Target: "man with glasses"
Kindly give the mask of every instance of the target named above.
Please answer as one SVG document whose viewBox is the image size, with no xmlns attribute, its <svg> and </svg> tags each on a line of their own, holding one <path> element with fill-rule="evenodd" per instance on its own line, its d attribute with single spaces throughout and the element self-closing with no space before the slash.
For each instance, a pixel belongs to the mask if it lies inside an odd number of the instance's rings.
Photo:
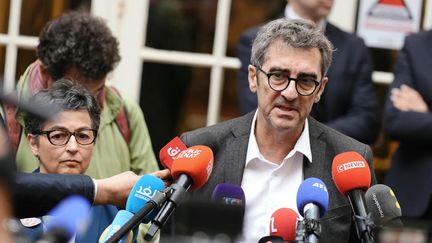
<svg viewBox="0 0 432 243">
<path fill-rule="evenodd" d="M 256 110 L 238 118 L 215 125 L 186 133 L 181 136 L 186 145 L 205 144 L 211 147 L 215 155 L 213 171 L 206 185 L 193 196 L 209 198 L 216 185 L 223 182 L 241 185 L 246 195 L 246 207 L 242 237 L 237 242 L 257 242 L 262 237 L 269 235 L 270 216 L 279 208 L 290 208 L 297 211 L 296 196 L 298 188 L 305 178 L 314 177 L 322 179 L 328 188 L 329 196 L 329 206 L 325 217 L 321 220 L 322 230 L 319 242 L 352 242 L 357 240 L 353 228 L 351 208 L 347 199 L 339 193 L 332 179 L 331 171 L 333 158 L 340 153 L 353 150 L 359 152 L 371 165 L 372 153 L 369 147 L 328 127 L 309 116 L 313 105 L 318 103 L 329 80 L 326 75 L 332 59 L 333 46 L 318 27 L 311 22 L 303 20 L 289 20 L 282 18 L 268 23 L 261 28 L 252 46 L 252 55 L 248 69 L 249 89 L 257 95 L 258 106 Z M 372 178 L 375 183 L 374 174 L 371 170 Z"/>
<path fill-rule="evenodd" d="M 368 50 L 362 39 L 353 34 L 344 31 L 326 20 L 330 13 L 334 0 L 289 0 L 280 15 L 289 19 L 307 19 L 312 21 L 322 28 L 326 36 L 334 46 L 336 50 L 333 56 L 332 64 L 326 75 L 331 79 L 325 91 L 321 96 L 321 102 L 315 105 L 311 112 L 311 116 L 323 123 L 363 143 L 373 144 L 379 132 L 380 118 L 378 111 L 378 104 L 372 80 L 372 63 L 368 54 Z M 249 90 L 248 77 L 248 67 L 251 55 L 251 44 L 257 33 L 258 26 L 245 31 L 241 36 L 237 45 L 237 53 L 242 65 L 238 73 L 238 97 L 241 113 L 245 114 L 257 108 L 257 96 Z"/>
</svg>

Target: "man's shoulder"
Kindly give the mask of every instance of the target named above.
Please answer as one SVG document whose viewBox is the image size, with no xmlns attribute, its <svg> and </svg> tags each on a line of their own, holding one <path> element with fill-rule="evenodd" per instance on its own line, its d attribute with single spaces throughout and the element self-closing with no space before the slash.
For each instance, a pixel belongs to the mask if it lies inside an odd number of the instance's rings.
<svg viewBox="0 0 432 243">
<path fill-rule="evenodd" d="M 326 28 L 326 34 L 332 43 L 337 48 L 339 48 L 339 44 L 352 44 L 365 46 L 364 41 L 362 38 L 353 33 L 348 32 L 343 30 L 336 26 L 331 23 L 328 22 Z"/>
<path fill-rule="evenodd" d="M 335 147 L 343 149 L 350 149 L 352 150 L 361 149 L 369 145 L 367 145 L 336 130 L 318 121 L 313 118 L 309 117 L 309 122 L 310 132 L 311 136 L 315 136 L 326 141 L 328 143 Z"/>
<path fill-rule="evenodd" d="M 255 110 L 243 116 L 232 119 L 222 122 L 206 127 L 196 129 L 185 133 L 180 136 L 188 146 L 193 145 L 202 144 L 207 145 L 222 140 L 228 136 L 241 136 L 249 134 L 252 121 Z"/>
<path fill-rule="evenodd" d="M 407 36 L 405 40 L 405 44 L 409 46 L 418 46 L 419 44 L 422 45 L 429 45 L 432 40 L 432 30 L 428 30 L 430 31 L 424 31 L 414 34 Z"/>
</svg>

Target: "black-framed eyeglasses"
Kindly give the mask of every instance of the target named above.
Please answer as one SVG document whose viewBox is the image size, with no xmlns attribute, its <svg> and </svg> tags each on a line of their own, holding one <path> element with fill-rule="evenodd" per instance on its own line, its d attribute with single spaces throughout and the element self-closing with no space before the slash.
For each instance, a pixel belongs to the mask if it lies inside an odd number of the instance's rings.
<svg viewBox="0 0 432 243">
<path fill-rule="evenodd" d="M 48 139 L 49 142 L 53 145 L 58 146 L 62 146 L 66 145 L 69 141 L 72 135 L 73 135 L 78 144 L 83 145 L 88 145 L 94 143 L 95 140 L 97 135 L 97 131 L 93 129 L 83 128 L 84 129 L 79 129 L 73 132 L 71 132 L 65 129 L 57 129 L 46 131 L 42 131 L 38 133 L 41 135 L 46 135 Z"/>
<path fill-rule="evenodd" d="M 320 84 L 320 82 L 314 79 L 309 77 L 299 78 L 292 78 L 282 72 L 266 72 L 259 67 L 255 66 L 258 70 L 262 72 L 267 76 L 269 85 L 271 89 L 275 91 L 280 92 L 286 89 L 289 85 L 291 81 L 295 81 L 295 87 L 298 94 L 302 96 L 308 96 L 312 94 Z"/>
</svg>

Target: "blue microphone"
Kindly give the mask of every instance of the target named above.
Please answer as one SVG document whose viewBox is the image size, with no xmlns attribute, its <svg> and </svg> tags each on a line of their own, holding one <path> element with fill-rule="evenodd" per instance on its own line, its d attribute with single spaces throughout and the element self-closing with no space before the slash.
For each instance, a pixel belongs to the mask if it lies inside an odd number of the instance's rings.
<svg viewBox="0 0 432 243">
<path fill-rule="evenodd" d="M 132 218 L 134 214 L 125 210 L 119 210 L 110 226 L 107 228 L 107 232 L 102 234 L 100 242 L 104 242 L 111 237 L 128 221 Z M 131 242 L 133 237 L 129 236 L 132 235 L 129 233 L 119 240 L 119 242 L 123 243 L 124 242 Z M 136 234 L 137 233 L 133 234 L 136 235 Z"/>
<path fill-rule="evenodd" d="M 297 205 L 298 211 L 304 218 L 303 222 L 298 225 L 298 234 L 306 233 L 304 240 L 308 242 L 318 242 L 319 235 L 321 231 L 321 227 L 318 221 L 319 218 L 323 217 L 328 207 L 329 195 L 326 186 L 323 181 L 317 178 L 309 178 L 304 180 L 300 186 L 297 193 Z M 296 239 L 300 241 L 302 240 Z"/>
<path fill-rule="evenodd" d="M 132 242 L 137 236 L 139 222 L 131 222 L 136 218 L 135 214 L 141 210 L 147 203 L 154 196 L 161 190 L 164 188 L 164 182 L 159 178 L 149 174 L 145 174 L 136 182 L 129 195 L 126 204 L 126 210 L 119 215 L 120 210 L 118 214 L 121 219 L 119 219 L 119 223 L 113 231 L 109 231 L 101 242 L 112 241 L 111 237 L 115 235 L 115 239 L 117 236 L 117 234 L 121 234 L 121 240 L 125 240 L 122 242 L 127 242 L 127 233 L 130 229 L 134 229 L 133 238 Z M 141 222 L 145 223 L 149 223 L 153 219 L 157 213 L 157 210 L 152 210 L 150 214 L 147 214 Z M 117 215 L 113 222 L 113 224 L 117 217 Z M 127 214 L 127 212 L 131 214 Z"/>
<path fill-rule="evenodd" d="M 87 226 L 90 214 L 90 209 L 91 205 L 83 196 L 74 195 L 67 198 L 62 201 L 54 208 L 47 214 L 51 216 L 46 226 L 48 230 L 35 242 L 68 242 L 78 231 L 80 232 L 86 229 L 82 226 Z"/>
</svg>

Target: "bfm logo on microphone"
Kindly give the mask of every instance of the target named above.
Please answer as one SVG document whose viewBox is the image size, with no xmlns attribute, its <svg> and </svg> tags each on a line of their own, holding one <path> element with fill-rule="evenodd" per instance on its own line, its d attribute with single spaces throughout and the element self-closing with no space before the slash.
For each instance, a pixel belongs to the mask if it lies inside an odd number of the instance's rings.
<svg viewBox="0 0 432 243">
<path fill-rule="evenodd" d="M 183 158 L 189 158 L 191 159 L 195 158 L 202 153 L 202 150 L 188 149 L 182 151 L 177 155 L 176 159 Z"/>
<path fill-rule="evenodd" d="M 358 168 L 365 168 L 366 166 L 364 162 L 365 161 L 351 161 L 353 162 L 348 162 L 341 165 L 337 166 L 337 171 L 339 172 L 343 172 L 351 169 Z"/>
</svg>

